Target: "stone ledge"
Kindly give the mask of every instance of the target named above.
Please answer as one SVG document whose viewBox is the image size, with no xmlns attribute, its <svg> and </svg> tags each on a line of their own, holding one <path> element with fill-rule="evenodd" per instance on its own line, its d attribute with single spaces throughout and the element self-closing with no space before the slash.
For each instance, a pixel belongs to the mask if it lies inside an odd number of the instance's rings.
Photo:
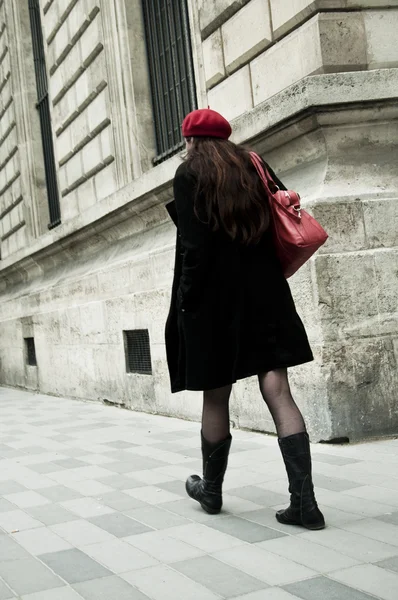
<svg viewBox="0 0 398 600">
<path fill-rule="evenodd" d="M 282 126 L 283 122 L 309 109 L 317 107 L 332 107 L 341 105 L 376 102 L 381 100 L 398 98 L 398 70 L 391 69 L 377 71 L 346 73 L 309 77 L 285 90 L 234 121 L 234 129 L 233 140 L 238 143 L 255 140 L 268 131 Z M 29 248 L 24 248 L 1 261 L 0 273 L 9 269 L 38 252 L 52 253 L 56 243 L 69 236 L 87 235 L 81 230 L 95 223 L 116 220 L 123 221 L 130 207 L 135 206 L 137 212 L 146 198 L 157 196 L 156 202 L 160 203 L 159 194 L 166 189 L 171 189 L 171 183 L 176 169 L 180 163 L 181 157 L 175 156 L 147 172 L 115 193 L 99 202 L 74 218 L 33 241 Z"/>
<path fill-rule="evenodd" d="M 55 0 L 48 0 L 43 9 L 44 14 L 48 14 L 47 13 L 51 6 L 53 4 Z"/>
</svg>

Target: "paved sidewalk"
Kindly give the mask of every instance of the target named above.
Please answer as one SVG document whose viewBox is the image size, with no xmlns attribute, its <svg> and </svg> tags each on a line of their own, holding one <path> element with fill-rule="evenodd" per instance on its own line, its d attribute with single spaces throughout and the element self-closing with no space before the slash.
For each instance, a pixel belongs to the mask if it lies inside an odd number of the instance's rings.
<svg viewBox="0 0 398 600">
<path fill-rule="evenodd" d="M 199 424 L 139 414 L 97 404 L 55 398 L 0 388 L 0 600 L 180 600 L 215 600 L 220 598 L 242 600 L 368 600 L 375 597 L 385 600 L 398 599 L 398 440 L 339 447 L 322 445 L 313 447 L 314 468 L 318 499 L 330 526 L 321 533 L 279 525 L 273 516 L 276 509 L 287 504 L 287 484 L 275 437 L 236 431 L 225 484 L 224 511 L 220 516 L 209 516 L 184 494 L 185 476 L 200 471 Z"/>
</svg>

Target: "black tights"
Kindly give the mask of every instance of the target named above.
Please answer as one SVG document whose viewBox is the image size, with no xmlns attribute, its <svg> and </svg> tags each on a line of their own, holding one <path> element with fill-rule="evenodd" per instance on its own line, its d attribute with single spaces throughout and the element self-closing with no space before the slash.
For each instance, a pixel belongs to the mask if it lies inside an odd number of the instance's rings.
<svg viewBox="0 0 398 600">
<path fill-rule="evenodd" d="M 292 396 L 288 380 L 287 369 L 279 369 L 259 375 L 259 382 L 261 394 L 269 409 L 277 430 L 278 437 L 281 438 L 306 431 L 304 419 Z M 229 402 L 232 385 L 204 392 L 202 423 L 202 432 L 205 439 L 211 443 L 217 443 L 223 440 L 228 436 L 230 427 L 229 414 Z"/>
</svg>

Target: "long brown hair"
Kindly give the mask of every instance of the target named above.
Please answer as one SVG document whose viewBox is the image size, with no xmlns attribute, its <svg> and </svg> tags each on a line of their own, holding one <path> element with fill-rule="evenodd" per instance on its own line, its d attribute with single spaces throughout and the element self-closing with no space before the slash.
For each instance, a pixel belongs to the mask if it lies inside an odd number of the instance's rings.
<svg viewBox="0 0 398 600">
<path fill-rule="evenodd" d="M 266 194 L 260 179 L 251 161 L 248 150 L 227 140 L 215 138 L 192 138 L 192 146 L 189 150 L 185 161 L 197 178 L 197 185 L 195 203 L 196 216 L 208 224 L 213 231 L 224 230 L 231 239 L 247 244 L 257 243 L 268 228 L 270 220 L 269 209 Z"/>
</svg>

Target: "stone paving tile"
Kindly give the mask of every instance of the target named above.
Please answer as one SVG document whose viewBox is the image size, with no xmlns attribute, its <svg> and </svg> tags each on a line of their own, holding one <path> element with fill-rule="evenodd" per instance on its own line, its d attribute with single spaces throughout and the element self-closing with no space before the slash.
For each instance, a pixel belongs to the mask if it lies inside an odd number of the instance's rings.
<svg viewBox="0 0 398 600">
<path fill-rule="evenodd" d="M 17 506 L 8 501 L 3 498 L 0 498 L 0 513 L 9 512 L 13 510 L 17 509 Z"/>
<path fill-rule="evenodd" d="M 14 594 L 13 593 L 7 585 L 1 581 L 0 582 L 0 600 L 9 600 L 14 598 Z"/>
<path fill-rule="evenodd" d="M 398 556 L 387 559 L 378 563 L 376 563 L 376 566 L 385 569 L 398 573 Z"/>
<path fill-rule="evenodd" d="M 345 570 L 332 573 L 330 577 L 344 584 L 368 593 L 384 600 L 396 600 L 398 589 L 398 574 L 394 573 L 373 565 L 359 565 Z"/>
<path fill-rule="evenodd" d="M 336 570 L 358 565 L 359 561 L 351 557 L 342 554 L 334 550 L 309 541 L 305 542 L 301 538 L 300 540 L 293 536 L 287 536 L 280 539 L 275 539 L 259 543 L 257 546 L 265 550 L 296 562 L 324 574 Z"/>
<path fill-rule="evenodd" d="M 265 583 L 243 573 L 239 570 L 229 566 L 209 556 L 205 556 L 183 562 L 172 565 L 174 569 L 219 595 L 223 597 L 232 597 L 237 594 L 247 593 L 264 589 L 268 586 Z"/>
<path fill-rule="evenodd" d="M 70 587 L 63 587 L 32 594 L 22 596 L 22 600 L 81 600 L 82 597 Z"/>
<path fill-rule="evenodd" d="M 55 573 L 70 584 L 81 582 L 104 577 L 112 575 L 110 571 L 83 552 L 77 549 L 70 549 L 62 551 L 44 554 L 40 556 L 40 560 L 44 562 Z"/>
<path fill-rule="evenodd" d="M 50 530 L 46 528 L 39 528 L 16 533 L 14 535 L 14 539 L 31 554 L 34 556 L 38 556 L 45 553 L 52 552 L 57 552 L 71 548 L 70 544 Z"/>
<path fill-rule="evenodd" d="M 10 494 L 4 497 L 6 501 L 10 502 L 19 508 L 31 507 L 44 505 L 49 503 L 48 499 L 34 491 L 25 491 L 14 494 Z"/>
<path fill-rule="evenodd" d="M 235 516 L 216 518 L 211 523 L 211 527 L 221 532 L 232 535 L 240 540 L 252 543 L 282 537 L 284 534 L 276 530 L 249 521 Z"/>
<path fill-rule="evenodd" d="M 152 557 L 122 540 L 117 539 L 113 541 L 83 547 L 82 551 L 115 573 L 118 574 L 134 570 L 141 569 L 157 565 L 158 561 Z"/>
<path fill-rule="evenodd" d="M 86 600 L 148 600 L 148 596 L 143 594 L 124 580 L 116 576 L 113 576 L 105 578 L 97 579 L 73 585 L 73 588 Z"/>
<path fill-rule="evenodd" d="M 135 520 L 140 522 L 156 530 L 166 529 L 191 523 L 188 519 L 158 507 L 154 506 L 150 506 L 125 512 L 126 514 Z"/>
<path fill-rule="evenodd" d="M 63 508 L 63 507 L 56 504 L 48 504 L 44 506 L 34 507 L 24 509 L 26 513 L 27 513 L 36 520 L 41 522 L 43 524 L 49 526 L 76 520 L 76 515 Z"/>
<path fill-rule="evenodd" d="M 124 541 L 153 557 L 158 561 L 166 564 L 170 564 L 201 556 L 205 554 L 205 552 L 183 541 L 171 537 L 167 535 L 167 531 L 155 531 L 147 533 L 124 538 Z"/>
<path fill-rule="evenodd" d="M 298 600 L 298 597 L 293 595 L 286 591 L 281 588 L 272 587 L 267 589 L 256 592 L 251 593 L 243 596 L 235 597 L 234 600 Z"/>
<path fill-rule="evenodd" d="M 26 558 L 30 558 L 29 553 L 19 544 L 13 538 L 0 533 L 0 563 L 5 561 L 14 560 L 20 560 Z"/>
<path fill-rule="evenodd" d="M 44 525 L 39 521 L 34 519 L 27 514 L 21 510 L 12 510 L 14 511 L 0 513 L 0 527 L 4 529 L 6 532 L 10 533 L 14 531 L 21 531 L 25 529 L 31 529 L 35 527 L 41 527 Z"/>
<path fill-rule="evenodd" d="M 51 530 L 74 546 L 78 548 L 85 545 L 104 542 L 114 538 L 112 536 L 101 528 L 85 520 L 82 519 L 56 525 L 50 527 Z"/>
<path fill-rule="evenodd" d="M 213 556 L 219 560 L 246 573 L 259 580 L 270 585 L 279 586 L 312 577 L 316 575 L 315 571 L 294 562 L 271 553 L 252 545 L 244 545 L 223 551 L 214 553 Z"/>
<path fill-rule="evenodd" d="M 398 546 L 398 526 L 390 523 L 386 523 L 377 519 L 364 519 L 353 523 L 347 523 L 340 526 L 343 529 L 366 537 L 375 540 L 389 544 L 393 546 Z M 397 549 L 397 555 L 398 553 L 398 548 Z"/>
<path fill-rule="evenodd" d="M 317 577 L 319 578 L 310 579 L 285 586 L 283 587 L 286 591 L 303 600 L 318 600 L 322 599 L 329 600 L 374 600 L 374 597 L 337 582 L 325 577 Z"/>
<path fill-rule="evenodd" d="M 300 539 L 305 539 L 329 548 L 363 562 L 376 562 L 397 555 L 397 547 L 381 542 L 374 540 L 358 534 L 340 529 L 328 528 L 322 531 L 323 535 L 316 531 L 301 533 L 297 536 Z"/>
<path fill-rule="evenodd" d="M 68 487 L 61 485 L 49 487 L 41 490 L 40 494 L 52 502 L 57 503 L 76 499 L 81 498 L 81 494 L 74 490 Z"/>
<path fill-rule="evenodd" d="M 26 487 L 17 482 L 12 480 L 7 480 L 3 481 L 0 481 L 0 497 L 10 494 L 23 492 L 26 491 Z"/>
<path fill-rule="evenodd" d="M 40 562 L 32 557 L 20 560 L 10 561 L 0 563 L 0 575 L 3 579 L 17 595 L 23 595 L 64 586 L 64 583 L 45 566 Z"/>
<path fill-rule="evenodd" d="M 153 600 L 176 600 L 176 598 L 182 598 L 185 600 L 219 600 L 220 596 L 212 592 L 205 587 L 177 572 L 173 569 L 165 565 L 136 571 L 122 575 L 124 579 L 133 585 L 137 587 L 140 591 Z"/>
<path fill-rule="evenodd" d="M 114 513 L 88 519 L 91 523 L 112 535 L 119 538 L 137 535 L 152 531 L 151 529 L 145 525 L 134 520 L 126 515 L 114 512 Z"/>
</svg>

